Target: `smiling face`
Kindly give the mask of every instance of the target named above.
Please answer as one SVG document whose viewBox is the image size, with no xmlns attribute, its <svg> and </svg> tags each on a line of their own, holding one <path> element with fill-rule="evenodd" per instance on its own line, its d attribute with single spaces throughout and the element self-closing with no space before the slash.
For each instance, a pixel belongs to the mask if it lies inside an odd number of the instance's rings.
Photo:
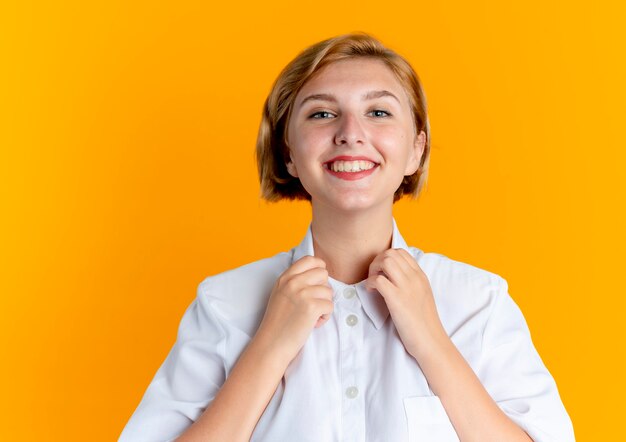
<svg viewBox="0 0 626 442">
<path fill-rule="evenodd" d="M 425 132 L 416 133 L 408 96 L 392 71 L 380 60 L 362 57 L 334 62 L 322 69 L 304 85 L 297 95 L 287 129 L 287 140 L 291 161 L 286 165 L 290 174 L 299 178 L 303 186 L 311 196 L 312 204 L 324 205 L 341 211 L 362 210 L 383 205 L 391 208 L 395 193 L 404 177 L 417 171 L 426 140 Z"/>
</svg>

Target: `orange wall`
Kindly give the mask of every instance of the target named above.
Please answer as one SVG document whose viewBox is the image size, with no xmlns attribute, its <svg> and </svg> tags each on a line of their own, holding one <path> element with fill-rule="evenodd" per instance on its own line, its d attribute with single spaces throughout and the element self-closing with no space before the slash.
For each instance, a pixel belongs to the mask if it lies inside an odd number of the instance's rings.
<svg viewBox="0 0 626 442">
<path fill-rule="evenodd" d="M 321 39 L 354 30 L 369 31 L 411 60 L 424 82 L 430 106 L 433 145 L 429 185 L 422 199 L 397 204 L 395 217 L 409 244 L 496 272 L 508 280 L 510 292 L 526 316 L 536 346 L 555 378 L 580 441 L 614 440 L 622 432 L 625 389 L 624 314 L 624 105 L 626 101 L 623 24 L 626 18 L 623 2 L 503 1 L 407 1 L 403 4 L 365 0 L 353 3 L 272 1 L 245 5 L 234 2 L 177 1 L 168 6 L 115 0 L 104 2 L 14 2 L 0 6 L 0 300 L 1 373 L 0 436 L 1 440 L 115 440 L 175 340 L 179 320 L 206 276 L 289 249 L 299 242 L 309 222 L 308 206 L 302 203 L 267 204 L 259 200 L 253 152 L 262 103 L 276 74 L 300 49 Z"/>
</svg>

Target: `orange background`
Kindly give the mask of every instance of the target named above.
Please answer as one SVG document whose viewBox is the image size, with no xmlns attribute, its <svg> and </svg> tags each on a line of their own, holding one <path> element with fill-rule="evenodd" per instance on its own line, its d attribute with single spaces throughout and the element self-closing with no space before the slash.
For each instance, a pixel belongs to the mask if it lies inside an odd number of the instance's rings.
<svg viewBox="0 0 626 442">
<path fill-rule="evenodd" d="M 502 274 L 529 324 L 535 344 L 555 379 L 580 441 L 615 441 L 623 431 L 625 384 L 624 277 L 624 104 L 626 100 L 623 25 L 626 21 L 624 2 L 522 1 L 438 1 L 393 3 L 367 0 L 354 3 L 272 1 L 248 4 L 177 1 L 168 5 L 152 2 L 3 2 L 0 8 L 0 272 L 1 305 L 0 432 L 1 440 L 116 440 L 174 342 L 179 321 L 204 277 L 296 246 L 306 231 L 310 214 L 306 203 L 266 204 L 260 200 L 253 153 L 262 103 L 280 69 L 304 47 L 327 37 L 356 30 L 369 31 L 410 60 L 422 78 L 429 102 L 433 143 L 429 184 L 419 201 L 397 203 L 395 215 L 407 243 Z"/>
</svg>

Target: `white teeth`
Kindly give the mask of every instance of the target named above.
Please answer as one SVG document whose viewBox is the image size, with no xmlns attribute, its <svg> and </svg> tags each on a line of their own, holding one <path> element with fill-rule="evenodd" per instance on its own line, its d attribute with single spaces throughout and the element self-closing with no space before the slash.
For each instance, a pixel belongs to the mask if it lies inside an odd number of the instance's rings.
<svg viewBox="0 0 626 442">
<path fill-rule="evenodd" d="M 361 160 L 356 161 L 336 161 L 328 165 L 330 169 L 336 172 L 358 172 L 371 169 L 375 166 L 375 163 L 369 161 Z"/>
</svg>

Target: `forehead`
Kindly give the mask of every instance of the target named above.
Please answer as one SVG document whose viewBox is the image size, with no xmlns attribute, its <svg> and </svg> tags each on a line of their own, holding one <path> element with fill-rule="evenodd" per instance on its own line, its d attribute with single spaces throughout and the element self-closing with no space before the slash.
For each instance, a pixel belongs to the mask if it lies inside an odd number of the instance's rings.
<svg viewBox="0 0 626 442">
<path fill-rule="evenodd" d="M 311 94 L 333 93 L 333 95 L 348 96 L 352 94 L 362 94 L 370 91 L 385 90 L 392 92 L 398 96 L 404 95 L 408 101 L 408 96 L 407 92 L 392 70 L 381 60 L 373 58 L 361 57 L 357 57 L 349 59 L 333 62 L 314 74 L 304 85 L 298 93 L 294 105 L 299 106 L 304 98 Z"/>
</svg>

